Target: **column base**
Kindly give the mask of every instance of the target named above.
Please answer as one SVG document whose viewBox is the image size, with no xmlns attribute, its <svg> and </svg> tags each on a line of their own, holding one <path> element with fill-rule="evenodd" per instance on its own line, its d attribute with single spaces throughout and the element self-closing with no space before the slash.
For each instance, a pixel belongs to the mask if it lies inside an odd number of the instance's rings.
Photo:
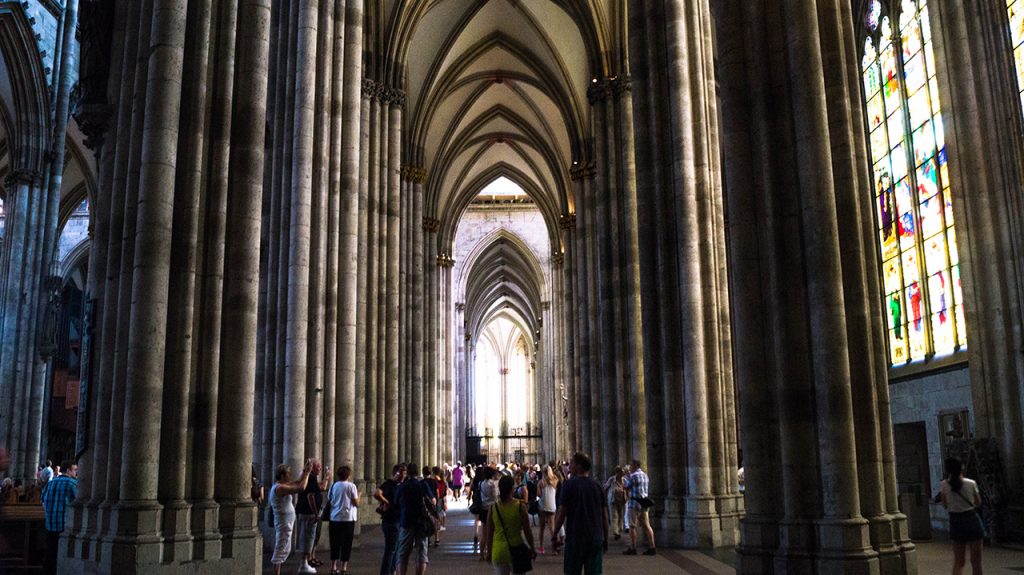
<svg viewBox="0 0 1024 575">
<path fill-rule="evenodd" d="M 208 560 L 220 558 L 222 553 L 222 539 L 218 528 L 219 522 L 219 507 L 214 500 L 201 500 L 193 502 L 191 513 L 191 531 L 193 542 L 193 560 Z"/>
<path fill-rule="evenodd" d="M 777 519 L 769 517 L 760 517 L 748 515 L 740 521 L 741 537 L 737 550 L 737 573 L 754 575 L 771 574 L 774 570 L 773 566 L 775 553 L 779 546 L 779 532 Z"/>
<path fill-rule="evenodd" d="M 121 501 L 110 509 L 110 532 L 101 538 L 100 561 L 109 561 L 112 573 L 135 573 L 140 566 L 158 566 L 161 561 L 162 539 L 159 534 L 161 525 L 162 507 L 154 501 L 130 502 Z"/>
<path fill-rule="evenodd" d="M 163 557 L 165 561 L 175 561 L 186 560 L 192 556 L 193 544 L 190 534 L 191 508 L 189 504 L 182 500 L 175 500 L 165 504 L 162 515 Z"/>
<path fill-rule="evenodd" d="M 252 567 L 253 574 L 259 572 L 262 555 L 262 538 L 257 526 L 258 522 L 258 510 L 255 504 L 249 499 L 244 500 L 219 502 L 219 528 L 222 544 L 221 548 L 223 560 L 233 559 L 244 565 L 248 562 Z"/>
<path fill-rule="evenodd" d="M 671 547 L 697 548 L 712 548 L 737 545 L 739 538 L 739 522 L 741 514 L 742 503 L 739 496 L 689 496 L 682 498 L 666 497 L 665 511 L 661 518 L 661 533 L 655 533 L 658 540 Z"/>
<path fill-rule="evenodd" d="M 819 549 L 815 551 L 816 567 L 821 573 L 839 573 L 859 575 L 876 575 L 880 574 L 879 553 L 872 548 L 870 541 L 869 522 L 863 518 L 837 520 L 831 519 L 815 521 L 815 527 L 818 535 Z"/>
</svg>

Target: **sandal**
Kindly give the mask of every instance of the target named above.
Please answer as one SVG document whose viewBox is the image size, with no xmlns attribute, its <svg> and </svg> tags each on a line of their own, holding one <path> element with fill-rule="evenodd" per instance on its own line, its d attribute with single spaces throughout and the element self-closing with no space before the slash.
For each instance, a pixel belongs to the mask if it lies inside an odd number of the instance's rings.
<svg viewBox="0 0 1024 575">
<path fill-rule="evenodd" d="M 307 560 L 307 563 L 311 566 L 315 568 L 323 565 L 323 561 L 322 561 L 318 559 L 313 559 L 311 560 Z"/>
</svg>

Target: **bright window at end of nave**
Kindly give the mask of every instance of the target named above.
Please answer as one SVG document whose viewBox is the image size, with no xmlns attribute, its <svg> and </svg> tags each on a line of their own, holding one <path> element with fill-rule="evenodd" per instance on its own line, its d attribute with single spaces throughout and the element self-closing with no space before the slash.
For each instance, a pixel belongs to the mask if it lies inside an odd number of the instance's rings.
<svg viewBox="0 0 1024 575">
<path fill-rule="evenodd" d="M 906 0 L 887 3 L 869 1 L 863 23 L 867 32 L 863 47 L 862 70 L 873 178 L 873 195 L 882 266 L 883 310 L 887 321 L 890 364 L 894 366 L 949 354 L 966 345 L 959 263 L 948 174 L 946 148 L 927 0 Z"/>
</svg>

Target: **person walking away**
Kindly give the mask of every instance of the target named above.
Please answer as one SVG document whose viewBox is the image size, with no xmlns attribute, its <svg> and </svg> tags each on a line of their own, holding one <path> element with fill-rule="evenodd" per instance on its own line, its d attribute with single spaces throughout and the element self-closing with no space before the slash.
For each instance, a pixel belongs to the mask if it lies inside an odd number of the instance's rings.
<svg viewBox="0 0 1024 575">
<path fill-rule="evenodd" d="M 336 471 L 336 482 L 332 485 L 328 494 L 330 505 L 329 537 L 330 543 L 330 558 L 332 562 L 332 575 L 348 575 L 355 527 L 358 516 L 359 494 L 355 485 L 349 481 L 353 471 L 348 465 L 338 467 Z"/>
<path fill-rule="evenodd" d="M 483 473 L 483 469 L 478 469 L 472 477 L 471 482 L 469 510 L 475 517 L 474 526 L 474 538 L 473 545 L 475 553 L 480 543 L 481 536 L 483 535 L 482 531 L 485 526 L 486 515 L 483 506 L 482 495 Z"/>
<path fill-rule="evenodd" d="M 304 490 L 313 467 L 312 460 L 308 460 L 300 477 L 292 482 L 291 475 L 291 468 L 285 464 L 278 465 L 274 473 L 275 482 L 269 493 L 269 500 L 274 515 L 275 545 L 271 560 L 274 570 L 274 575 L 280 575 L 282 565 L 287 559 L 291 552 L 293 531 L 296 519 L 296 511 L 293 503 L 292 496 Z"/>
<path fill-rule="evenodd" d="M 646 473 L 641 469 L 641 465 L 639 460 L 634 459 L 630 466 L 630 473 L 625 480 L 625 486 L 629 493 L 629 499 L 627 503 L 627 508 L 630 518 L 630 547 L 623 553 L 627 555 L 636 555 L 639 537 L 639 531 L 643 530 L 646 534 L 649 546 L 644 555 L 656 555 L 654 532 L 649 519 L 649 505 L 643 505 L 644 502 L 649 503 L 649 479 Z"/>
<path fill-rule="evenodd" d="M 494 567 L 496 575 L 520 575 L 525 572 L 513 571 L 513 565 L 511 549 L 523 544 L 524 535 L 533 559 L 537 556 L 528 517 L 526 506 L 519 500 L 513 497 L 515 483 L 510 477 L 502 477 L 499 481 L 499 500 L 494 506 L 489 516 L 486 530 L 491 563 Z"/>
<path fill-rule="evenodd" d="M 609 515 L 611 526 L 611 531 L 615 540 L 621 539 L 621 534 L 623 527 L 623 521 L 625 513 L 626 497 L 626 491 L 624 481 L 624 471 L 622 467 L 616 467 L 613 473 L 606 481 L 604 485 L 609 511 Z"/>
<path fill-rule="evenodd" d="M 65 518 L 68 505 L 75 500 L 77 489 L 77 466 L 72 460 L 63 464 L 64 473 L 54 478 L 48 480 L 42 493 L 42 502 L 45 514 L 44 526 L 46 531 L 46 554 L 44 560 L 44 571 L 47 575 L 56 574 L 59 542 L 60 537 L 65 527 Z"/>
<path fill-rule="evenodd" d="M 418 552 L 417 565 L 415 571 L 416 575 L 425 575 L 429 560 L 428 555 L 429 535 L 421 531 L 419 525 L 425 511 L 424 505 L 435 505 L 436 494 L 427 483 L 419 478 L 419 471 L 415 464 L 408 464 L 410 478 L 399 487 L 396 497 L 400 508 L 399 534 L 397 559 L 400 575 L 407 575 L 409 559 L 414 549 Z"/>
<path fill-rule="evenodd" d="M 962 462 L 955 458 L 950 458 L 945 461 L 946 479 L 940 482 L 940 495 L 943 504 L 949 512 L 950 528 L 950 536 L 954 551 L 953 575 L 961 575 L 965 562 L 966 549 L 970 549 L 970 558 L 973 575 L 982 575 L 982 551 L 985 528 L 978 509 L 981 505 L 981 496 L 976 482 L 964 477 Z"/>
<path fill-rule="evenodd" d="M 558 534 L 554 527 L 555 523 L 555 515 L 557 508 L 557 501 L 556 494 L 559 483 L 559 481 L 550 464 L 544 467 L 541 478 L 538 483 L 538 494 L 539 502 L 538 506 L 540 518 L 539 536 L 538 538 L 540 545 L 538 550 L 540 554 L 545 554 L 544 543 L 544 531 L 546 526 L 553 534 Z M 558 551 L 556 546 L 552 551 Z"/>
<path fill-rule="evenodd" d="M 463 489 L 463 480 L 464 474 L 461 461 L 457 461 L 456 466 L 451 471 L 451 487 L 455 501 L 457 502 L 460 500 L 460 496 Z"/>
<path fill-rule="evenodd" d="M 557 545 L 558 531 L 565 525 L 564 574 L 569 575 L 598 575 L 602 573 L 603 554 L 607 549 L 609 523 L 607 505 L 601 484 L 589 476 L 592 466 L 590 458 L 585 453 L 577 452 L 572 458 L 570 466 L 572 478 L 565 481 L 562 486 L 551 544 Z"/>
<path fill-rule="evenodd" d="M 435 466 L 432 470 L 433 477 L 435 481 L 436 493 L 436 507 L 435 511 L 439 520 L 439 527 L 435 533 L 434 547 L 439 546 L 440 540 L 440 533 L 446 530 L 447 499 L 448 489 L 448 484 L 441 469 Z"/>
<path fill-rule="evenodd" d="M 486 528 L 487 518 L 498 498 L 498 491 L 497 484 L 501 476 L 501 472 L 492 467 L 488 467 L 483 470 L 483 480 L 481 484 L 481 500 L 482 504 L 481 525 L 482 530 Z M 486 546 L 487 542 L 486 537 L 486 532 L 481 532 L 481 561 L 486 561 L 488 556 L 489 550 Z"/>
<path fill-rule="evenodd" d="M 374 497 L 379 503 L 377 510 L 381 515 L 381 526 L 385 541 L 385 548 L 381 564 L 379 575 L 393 575 L 396 568 L 396 555 L 399 531 L 400 511 L 397 498 L 397 492 L 400 486 L 406 479 L 407 470 L 405 464 L 396 464 L 392 470 L 392 478 L 383 482 L 375 492 Z"/>
</svg>

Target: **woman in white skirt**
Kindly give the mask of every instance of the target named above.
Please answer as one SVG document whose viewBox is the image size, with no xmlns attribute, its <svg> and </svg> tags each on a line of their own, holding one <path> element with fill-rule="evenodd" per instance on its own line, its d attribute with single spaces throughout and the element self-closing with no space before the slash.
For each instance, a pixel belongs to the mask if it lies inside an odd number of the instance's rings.
<svg viewBox="0 0 1024 575">
<path fill-rule="evenodd" d="M 292 546 L 292 533 L 296 517 L 292 496 L 301 492 L 305 489 L 309 475 L 313 467 L 313 460 L 309 460 L 306 465 L 301 476 L 296 481 L 291 481 L 291 467 L 285 464 L 278 465 L 275 471 L 275 482 L 269 493 L 269 499 L 274 515 L 275 539 L 275 546 L 271 561 L 273 565 L 275 575 L 280 575 L 282 564 L 288 559 Z"/>
</svg>

